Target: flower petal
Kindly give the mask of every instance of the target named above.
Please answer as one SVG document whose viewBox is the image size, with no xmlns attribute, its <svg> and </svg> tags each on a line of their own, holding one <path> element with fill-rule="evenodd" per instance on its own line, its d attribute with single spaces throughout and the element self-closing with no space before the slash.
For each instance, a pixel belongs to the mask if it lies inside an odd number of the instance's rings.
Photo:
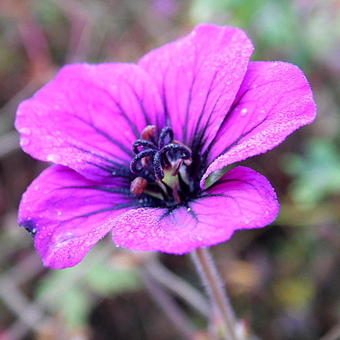
<svg viewBox="0 0 340 340">
<path fill-rule="evenodd" d="M 191 147 L 203 146 L 204 143 L 209 143 L 214 137 L 225 115 L 233 101 L 244 76 L 253 47 L 244 32 L 236 28 L 228 27 L 221 27 L 214 25 L 204 24 L 196 27 L 190 35 L 150 52 L 141 59 L 139 63 L 156 81 L 161 95 L 166 116 L 175 133 L 175 138 Z"/>
<path fill-rule="evenodd" d="M 255 171 L 245 167 L 236 167 L 226 174 L 200 198 L 189 204 L 188 208 L 181 207 L 168 213 L 166 209 L 150 209 L 144 208 L 131 210 L 121 215 L 115 220 L 113 230 L 113 238 L 116 245 L 139 251 L 160 251 L 177 254 L 182 254 L 203 246 L 209 246 L 226 241 L 231 237 L 234 231 L 239 229 L 260 228 L 269 224 L 276 218 L 279 208 L 275 192 L 266 178 Z"/>
<path fill-rule="evenodd" d="M 39 160 L 48 161 L 70 167 L 90 179 L 96 180 L 104 176 L 111 176 L 112 172 L 123 164 L 127 166 L 132 157 L 132 145 L 146 125 L 153 124 L 162 124 L 161 103 L 156 87 L 143 69 L 133 64 L 108 64 L 95 65 L 83 64 L 76 64 L 64 67 L 50 83 L 45 86 L 33 97 L 23 102 L 19 107 L 17 114 L 16 127 L 21 134 L 21 145 L 26 152 Z"/>
<path fill-rule="evenodd" d="M 133 203 L 127 196 L 121 193 L 122 189 L 117 189 L 117 185 L 102 185 L 86 179 L 71 169 L 61 166 L 52 166 L 44 171 L 30 186 L 24 194 L 19 209 L 19 224 L 35 235 L 35 246 L 42 259 L 45 266 L 59 269 L 72 266 L 81 261 L 94 244 L 108 233 L 112 226 L 112 220 L 119 214 L 126 211 Z"/>
<path fill-rule="evenodd" d="M 201 182 L 202 187 L 209 174 L 228 165 L 267 151 L 281 143 L 287 136 L 300 127 L 310 123 L 314 120 L 316 113 L 316 107 L 312 95 L 311 89 L 305 77 L 298 67 L 288 63 L 280 62 L 251 62 L 244 80 L 233 105 L 215 139 L 212 143 L 209 157 L 210 161 L 217 157 L 210 165 Z"/>
</svg>

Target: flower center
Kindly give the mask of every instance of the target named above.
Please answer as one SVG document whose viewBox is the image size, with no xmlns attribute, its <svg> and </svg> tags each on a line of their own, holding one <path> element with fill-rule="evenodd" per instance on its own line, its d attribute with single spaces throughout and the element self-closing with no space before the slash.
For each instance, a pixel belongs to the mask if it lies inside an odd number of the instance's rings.
<svg viewBox="0 0 340 340">
<path fill-rule="evenodd" d="M 191 191 L 192 184 L 187 171 L 192 162 L 192 152 L 189 147 L 175 140 L 173 130 L 169 127 L 163 128 L 160 132 L 158 138 L 156 138 L 156 127 L 149 125 L 142 131 L 140 139 L 136 140 L 133 146 L 134 157 L 130 164 L 130 168 L 131 172 L 138 175 L 131 183 L 130 191 L 136 195 L 146 194 L 157 198 L 172 204 L 177 204 L 182 203 L 185 198 L 184 194 Z"/>
</svg>

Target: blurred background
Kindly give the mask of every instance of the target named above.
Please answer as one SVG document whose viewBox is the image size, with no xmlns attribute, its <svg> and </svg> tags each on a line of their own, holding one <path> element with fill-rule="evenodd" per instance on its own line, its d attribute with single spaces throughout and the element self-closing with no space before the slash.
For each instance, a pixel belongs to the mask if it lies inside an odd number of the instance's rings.
<svg viewBox="0 0 340 340">
<path fill-rule="evenodd" d="M 60 271 L 44 269 L 34 250 L 31 237 L 16 225 L 17 206 L 23 191 L 45 166 L 26 155 L 19 148 L 18 136 L 13 127 L 16 108 L 20 101 L 30 96 L 53 76 L 62 65 L 74 62 L 135 61 L 148 50 L 186 34 L 197 24 L 203 22 L 237 26 L 245 29 L 257 47 L 253 60 L 283 60 L 299 65 L 309 77 L 318 106 L 318 118 L 314 124 L 301 129 L 273 151 L 250 160 L 247 164 L 266 175 L 277 190 L 282 206 L 278 220 L 270 227 L 260 230 L 237 232 L 231 241 L 214 248 L 213 252 L 237 313 L 260 339 L 337 340 L 340 336 L 340 133 L 340 2 L 335 0 L 184 0 L 0 0 L 0 332 L 0 340 L 33 339 L 162 340 L 183 338 L 180 332 L 181 325 L 174 327 L 150 294 L 157 279 L 180 285 L 182 281 L 172 275 L 167 269 L 191 283 L 197 290 L 201 288 L 188 256 L 160 255 L 159 259 L 114 248 L 109 239 L 96 246 L 83 263 L 74 268 Z M 189 320 L 199 330 L 204 328 L 204 302 L 197 298 L 194 308 L 177 295 L 174 308 L 181 307 L 187 317 L 176 314 L 182 322 Z M 152 263 L 146 276 L 144 269 L 146 262 Z M 195 339 L 204 339 L 204 333 L 196 332 Z"/>
</svg>

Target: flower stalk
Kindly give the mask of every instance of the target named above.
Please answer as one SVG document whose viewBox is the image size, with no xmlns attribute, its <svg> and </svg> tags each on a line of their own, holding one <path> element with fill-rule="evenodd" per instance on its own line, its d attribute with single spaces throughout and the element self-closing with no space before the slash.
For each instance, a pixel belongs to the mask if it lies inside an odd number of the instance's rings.
<svg viewBox="0 0 340 340">
<path fill-rule="evenodd" d="M 191 255 L 197 271 L 207 291 L 207 293 L 210 298 L 212 304 L 219 313 L 221 318 L 222 318 L 225 330 L 225 340 L 239 340 L 236 331 L 236 318 L 228 298 L 223 287 L 223 284 L 208 248 L 198 248 L 191 253 Z"/>
<path fill-rule="evenodd" d="M 209 303 L 203 295 L 183 279 L 179 276 L 174 273 L 161 264 L 158 259 L 154 258 L 146 262 L 145 269 L 149 274 L 150 276 L 167 290 L 181 299 L 206 318 L 209 316 Z"/>
<path fill-rule="evenodd" d="M 168 318 L 173 324 L 176 328 L 178 332 L 182 335 L 183 339 L 192 340 L 194 337 L 194 329 L 189 321 L 187 317 L 181 309 L 176 306 L 175 302 L 171 298 L 159 285 L 144 268 L 140 272 L 140 276 L 142 280 L 147 291 L 149 292 L 150 296 L 154 301 L 164 312 Z"/>
</svg>

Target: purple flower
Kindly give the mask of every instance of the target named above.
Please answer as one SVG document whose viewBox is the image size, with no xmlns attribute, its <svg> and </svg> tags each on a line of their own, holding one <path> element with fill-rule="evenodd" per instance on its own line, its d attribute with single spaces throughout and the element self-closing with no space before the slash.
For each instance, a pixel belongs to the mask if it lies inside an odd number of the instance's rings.
<svg viewBox="0 0 340 340">
<path fill-rule="evenodd" d="M 303 74 L 296 66 L 281 62 L 248 62 L 254 46 L 240 29 L 205 24 L 197 27 L 187 36 L 148 53 L 137 64 L 109 63 L 96 65 L 80 64 L 65 66 L 50 83 L 20 105 L 17 113 L 16 126 L 21 135 L 21 146 L 27 153 L 40 160 L 55 163 L 41 174 L 24 193 L 19 210 L 19 224 L 35 235 L 35 246 L 47 267 L 60 268 L 72 266 L 80 262 L 94 244 L 112 230 L 115 245 L 139 251 L 160 251 L 180 255 L 202 246 L 209 246 L 228 240 L 235 230 L 264 227 L 276 218 L 279 207 L 275 192 L 266 178 L 248 167 L 235 166 L 209 187 L 205 189 L 205 181 L 210 174 L 227 166 L 272 149 L 298 128 L 313 121 L 316 112 L 310 87 Z"/>
</svg>

